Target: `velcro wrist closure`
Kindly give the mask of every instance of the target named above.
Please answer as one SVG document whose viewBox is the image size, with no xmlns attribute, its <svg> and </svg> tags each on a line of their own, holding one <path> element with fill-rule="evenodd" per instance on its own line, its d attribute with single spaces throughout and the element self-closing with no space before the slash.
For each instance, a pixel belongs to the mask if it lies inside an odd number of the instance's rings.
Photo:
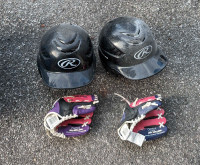
<svg viewBox="0 0 200 165">
<path fill-rule="evenodd" d="M 133 132 L 129 129 L 128 124 L 123 124 L 118 130 L 118 134 L 122 140 L 126 140 L 137 145 L 141 147 L 143 143 L 145 140 L 145 136 L 141 134 Z"/>
<path fill-rule="evenodd" d="M 127 140 L 128 141 L 133 143 L 141 147 L 143 143 L 145 140 L 145 136 L 141 134 L 133 132 L 131 132 Z"/>
</svg>

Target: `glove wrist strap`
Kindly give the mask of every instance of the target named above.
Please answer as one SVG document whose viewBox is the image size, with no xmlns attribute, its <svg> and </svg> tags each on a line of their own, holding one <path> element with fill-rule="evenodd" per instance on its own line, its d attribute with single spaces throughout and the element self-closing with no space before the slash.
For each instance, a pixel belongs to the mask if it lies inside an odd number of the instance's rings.
<svg viewBox="0 0 200 165">
<path fill-rule="evenodd" d="M 141 116 L 135 119 L 136 120 L 127 121 L 124 123 L 122 125 L 118 130 L 118 134 L 122 140 L 126 140 L 137 145 L 141 147 L 143 143 L 145 140 L 145 136 L 141 134 L 133 132 L 133 129 L 138 122 L 140 122 L 144 117 L 145 119 L 145 115 L 141 115 Z M 130 129 L 128 125 L 128 124 L 131 124 Z"/>
</svg>

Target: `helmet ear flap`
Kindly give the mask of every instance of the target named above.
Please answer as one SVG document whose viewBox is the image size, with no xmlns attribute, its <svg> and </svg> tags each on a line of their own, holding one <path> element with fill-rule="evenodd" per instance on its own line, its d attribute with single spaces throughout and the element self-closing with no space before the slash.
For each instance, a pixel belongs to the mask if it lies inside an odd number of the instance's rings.
<svg viewBox="0 0 200 165">
<path fill-rule="evenodd" d="M 106 71 L 111 73 L 116 76 L 120 76 L 120 75 L 116 70 L 109 67 L 106 63 L 101 60 L 101 62 L 103 66 Z"/>
</svg>

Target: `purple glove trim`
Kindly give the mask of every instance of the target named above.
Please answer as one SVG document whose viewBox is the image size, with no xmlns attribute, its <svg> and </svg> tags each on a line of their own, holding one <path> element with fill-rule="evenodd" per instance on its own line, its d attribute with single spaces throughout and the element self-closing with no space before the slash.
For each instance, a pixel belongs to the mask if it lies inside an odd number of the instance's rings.
<svg viewBox="0 0 200 165">
<path fill-rule="evenodd" d="M 95 96 L 93 95 L 91 95 L 93 102 L 95 100 Z"/>
<path fill-rule="evenodd" d="M 90 127 L 88 125 L 83 127 L 81 126 L 73 126 L 69 125 L 65 127 L 59 127 L 58 130 L 59 133 L 63 133 L 65 136 L 70 137 L 80 136 L 86 134 L 90 129 Z"/>
<path fill-rule="evenodd" d="M 54 107 L 48 112 L 55 112 L 59 114 L 60 110 L 59 102 L 57 101 L 54 105 Z"/>
<path fill-rule="evenodd" d="M 73 114 L 80 115 L 81 115 L 93 112 L 96 108 L 95 106 L 91 106 L 90 109 L 79 108 L 77 108 L 81 106 L 79 105 L 75 105 L 77 106 L 74 106 L 73 110 Z"/>
</svg>

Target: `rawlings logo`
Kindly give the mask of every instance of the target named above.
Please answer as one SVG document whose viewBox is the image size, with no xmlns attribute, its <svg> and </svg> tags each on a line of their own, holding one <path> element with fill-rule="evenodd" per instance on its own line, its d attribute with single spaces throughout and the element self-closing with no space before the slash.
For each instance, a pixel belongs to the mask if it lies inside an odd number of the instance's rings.
<svg viewBox="0 0 200 165">
<path fill-rule="evenodd" d="M 57 62 L 59 63 L 57 63 L 60 68 L 65 69 L 72 69 L 78 67 L 80 64 L 80 60 L 76 58 L 66 58 L 68 59 L 63 59 L 59 61 Z"/>
<path fill-rule="evenodd" d="M 153 134 L 157 133 L 162 132 L 162 130 L 158 130 L 156 131 L 148 132 L 148 134 Z"/>
<path fill-rule="evenodd" d="M 145 47 L 140 50 L 139 51 L 135 53 L 134 58 L 139 60 L 142 59 L 146 58 L 152 51 L 152 47 L 153 46 L 149 45 Z"/>
<path fill-rule="evenodd" d="M 72 127 L 69 131 L 70 132 L 84 132 L 87 131 L 79 127 L 75 128 Z"/>
</svg>

